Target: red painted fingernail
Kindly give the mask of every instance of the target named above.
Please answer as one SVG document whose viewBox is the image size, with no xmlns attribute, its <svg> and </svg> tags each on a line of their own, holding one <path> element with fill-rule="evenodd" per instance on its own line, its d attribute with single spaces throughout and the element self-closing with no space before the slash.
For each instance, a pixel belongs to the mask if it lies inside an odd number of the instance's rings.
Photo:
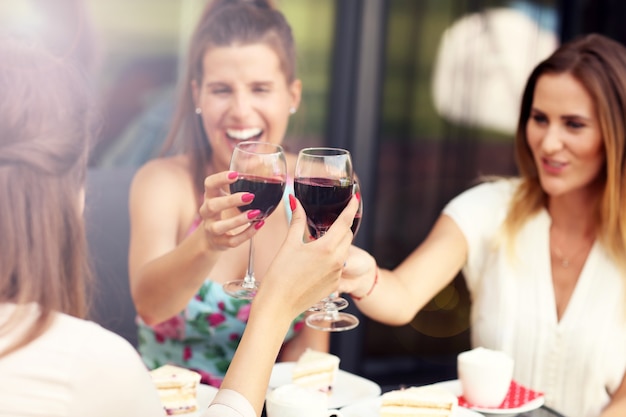
<svg viewBox="0 0 626 417">
<path fill-rule="evenodd" d="M 359 192 L 355 193 L 355 195 L 358 201 L 362 200 L 361 199 L 361 194 L 362 193 Z"/>
<path fill-rule="evenodd" d="M 254 228 L 257 230 L 261 228 L 264 224 L 264 221 L 262 220 L 254 224 Z"/>
<path fill-rule="evenodd" d="M 295 211 L 297 204 L 296 200 L 294 195 L 290 194 L 289 195 L 289 201 L 290 207 L 293 213 L 293 211 Z"/>
<path fill-rule="evenodd" d="M 261 212 L 259 209 L 257 209 L 249 211 L 247 215 L 248 219 L 253 219 L 257 217 Z"/>
<path fill-rule="evenodd" d="M 241 199 L 242 199 L 243 202 L 247 203 L 251 202 L 254 198 L 254 194 L 250 193 L 247 193 L 243 195 Z"/>
<path fill-rule="evenodd" d="M 228 179 L 234 179 L 238 177 L 238 172 L 234 171 L 233 171 L 228 174 Z"/>
</svg>

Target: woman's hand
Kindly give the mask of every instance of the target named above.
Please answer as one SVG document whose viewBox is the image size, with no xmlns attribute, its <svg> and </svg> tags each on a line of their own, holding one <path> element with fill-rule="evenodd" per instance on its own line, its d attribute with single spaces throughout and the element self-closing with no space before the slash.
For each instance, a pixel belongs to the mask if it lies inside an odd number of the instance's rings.
<svg viewBox="0 0 626 417">
<path fill-rule="evenodd" d="M 339 291 L 343 293 L 348 293 L 359 298 L 364 296 L 370 289 L 376 276 L 377 270 L 376 260 L 366 251 L 355 246 L 351 246 L 343 269 L 339 287 Z"/>
<path fill-rule="evenodd" d="M 307 227 L 306 220 L 306 215 L 301 205 L 294 196 L 290 196 L 290 202 L 293 212 L 292 222 L 286 239 L 266 274 L 255 299 L 260 299 L 268 294 L 274 301 L 282 306 L 291 307 L 291 312 L 284 312 L 292 319 L 328 295 L 337 290 L 342 269 L 352 241 L 353 236 L 350 227 L 358 206 L 357 198 L 353 198 L 348 205 L 322 238 L 306 243 L 302 241 Z"/>
<path fill-rule="evenodd" d="M 264 223 L 263 221 L 251 223 L 260 214 L 260 210 L 250 210 L 234 215 L 225 215 L 224 213 L 249 204 L 254 198 L 254 194 L 242 192 L 227 195 L 223 190 L 236 181 L 239 173 L 232 171 L 225 171 L 208 176 L 204 183 L 205 190 L 203 203 L 198 211 L 202 221 L 200 228 L 204 231 L 209 250 L 221 251 L 238 246 L 251 238 Z"/>
</svg>

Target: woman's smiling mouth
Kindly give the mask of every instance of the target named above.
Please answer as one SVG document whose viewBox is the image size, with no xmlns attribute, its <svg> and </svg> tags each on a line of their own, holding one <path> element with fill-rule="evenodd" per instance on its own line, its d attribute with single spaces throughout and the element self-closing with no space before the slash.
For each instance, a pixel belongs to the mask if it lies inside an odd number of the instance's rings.
<svg viewBox="0 0 626 417">
<path fill-rule="evenodd" d="M 226 129 L 226 134 L 228 138 L 240 141 L 248 140 L 253 139 L 260 137 L 263 132 L 263 129 L 256 127 L 258 128 L 234 129 Z"/>
</svg>

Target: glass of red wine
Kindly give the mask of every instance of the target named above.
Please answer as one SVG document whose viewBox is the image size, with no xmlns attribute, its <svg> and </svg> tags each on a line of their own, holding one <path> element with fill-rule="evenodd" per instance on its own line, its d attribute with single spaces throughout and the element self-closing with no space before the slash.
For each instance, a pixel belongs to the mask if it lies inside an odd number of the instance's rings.
<svg viewBox="0 0 626 417">
<path fill-rule="evenodd" d="M 251 222 L 255 223 L 265 219 L 272 213 L 281 202 L 285 188 L 287 173 L 286 161 L 283 149 L 280 145 L 272 144 L 267 142 L 247 141 L 238 144 L 231 157 L 230 169 L 239 173 L 238 179 L 230 185 L 230 193 L 249 192 L 255 195 L 253 201 L 246 205 L 239 206 L 240 211 L 244 212 L 250 210 L 258 209 L 262 213 Z M 223 287 L 226 293 L 233 297 L 240 299 L 252 299 L 258 290 L 258 284 L 254 276 L 254 250 L 253 237 L 250 242 L 247 272 L 243 279 L 226 282 Z"/>
<path fill-rule="evenodd" d="M 355 191 L 351 156 L 348 150 L 336 148 L 317 147 L 302 149 L 299 153 L 295 168 L 294 189 L 295 195 L 302 205 L 307 215 L 307 225 L 312 238 L 316 239 L 324 235 L 347 205 Z M 319 306 L 313 306 L 311 310 L 319 311 L 308 316 L 306 320 L 307 325 L 318 330 L 333 331 L 343 331 L 352 329 L 358 325 L 359 321 L 356 316 L 340 311 L 348 305 L 347 300 L 332 295 L 323 299 Z"/>
</svg>

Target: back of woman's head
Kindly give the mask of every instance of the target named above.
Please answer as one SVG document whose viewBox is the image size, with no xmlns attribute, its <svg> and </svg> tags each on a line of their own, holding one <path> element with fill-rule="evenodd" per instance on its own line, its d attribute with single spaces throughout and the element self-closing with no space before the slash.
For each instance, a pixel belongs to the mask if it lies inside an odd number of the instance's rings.
<svg viewBox="0 0 626 417">
<path fill-rule="evenodd" d="M 42 312 L 41 324 L 52 309 L 78 316 L 85 314 L 85 299 L 84 276 L 87 272 L 82 214 L 81 192 L 84 184 L 91 115 L 89 95 L 86 82 L 74 68 L 36 46 L 22 41 L 2 39 L 0 45 L 0 230 L 3 241 L 0 257 L 0 303 L 11 302 L 19 305 L 38 303 Z M 6 330 L 16 323 L 10 321 L 4 325 L 0 322 L 0 330 Z M 43 330 L 34 326 L 33 333 L 25 339 L 34 337 Z"/>
</svg>

